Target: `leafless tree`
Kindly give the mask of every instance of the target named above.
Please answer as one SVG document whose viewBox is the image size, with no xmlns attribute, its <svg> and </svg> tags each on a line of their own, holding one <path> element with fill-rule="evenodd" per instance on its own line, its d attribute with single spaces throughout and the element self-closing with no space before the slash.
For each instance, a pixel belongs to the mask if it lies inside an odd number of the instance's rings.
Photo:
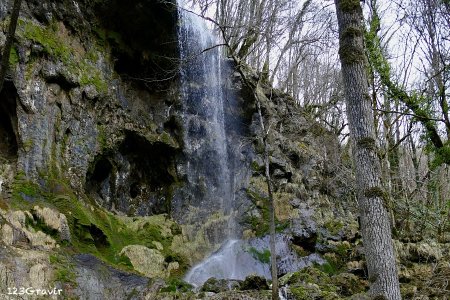
<svg viewBox="0 0 450 300">
<path fill-rule="evenodd" d="M 376 297 L 393 300 L 401 299 L 395 256 L 391 235 L 391 230 L 385 203 L 385 193 L 382 186 L 380 164 L 378 157 L 375 137 L 371 98 L 368 93 L 364 44 L 363 37 L 363 26 L 361 22 L 363 18 L 362 9 L 358 0 L 335 0 L 339 29 L 339 53 L 341 62 L 350 131 L 353 142 L 353 158 L 356 170 L 358 201 L 360 209 L 361 229 L 369 275 L 369 281 L 371 282 L 370 293 Z"/>
</svg>

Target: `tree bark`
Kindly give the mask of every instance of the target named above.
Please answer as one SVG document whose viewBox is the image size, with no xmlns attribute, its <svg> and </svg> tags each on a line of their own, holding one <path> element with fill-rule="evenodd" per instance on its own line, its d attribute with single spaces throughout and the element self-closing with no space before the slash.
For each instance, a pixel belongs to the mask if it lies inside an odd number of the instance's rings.
<svg viewBox="0 0 450 300">
<path fill-rule="evenodd" d="M 264 146 L 265 176 L 268 190 L 269 202 L 269 208 L 270 220 L 269 228 L 270 240 L 269 240 L 271 256 L 271 265 L 272 287 L 272 300 L 279 300 L 279 295 L 278 272 L 276 258 L 276 234 L 274 201 L 273 192 L 273 187 L 270 174 L 270 159 L 268 147 L 268 131 L 265 131 L 264 120 L 262 114 L 261 105 L 257 93 L 255 93 L 256 99 L 257 108 L 262 130 L 263 137 L 262 138 Z M 256 85 L 256 90 L 258 87 Z"/>
<path fill-rule="evenodd" d="M 10 53 L 15 34 L 18 19 L 22 0 L 14 0 L 13 8 L 10 22 L 3 53 L 0 68 L 0 93 L 2 90 L 7 71 L 8 70 Z"/>
<path fill-rule="evenodd" d="M 369 293 L 378 299 L 400 300 L 401 298 L 394 251 L 391 235 L 391 230 L 387 211 L 384 203 L 386 196 L 381 183 L 381 175 L 380 162 L 376 152 L 376 143 L 374 131 L 373 115 L 370 96 L 368 92 L 368 83 L 365 65 L 365 59 L 362 22 L 363 15 L 359 0 L 335 0 L 339 29 L 339 54 L 341 62 L 350 132 L 354 146 L 353 156 L 356 172 L 358 201 L 361 220 L 361 231 L 363 239 L 364 249 L 369 275 L 370 289 Z"/>
</svg>

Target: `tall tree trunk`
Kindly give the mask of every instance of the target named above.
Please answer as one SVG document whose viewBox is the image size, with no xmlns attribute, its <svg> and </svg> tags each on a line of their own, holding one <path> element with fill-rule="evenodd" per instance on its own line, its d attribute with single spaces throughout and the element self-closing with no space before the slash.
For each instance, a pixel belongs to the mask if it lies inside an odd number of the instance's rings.
<svg viewBox="0 0 450 300">
<path fill-rule="evenodd" d="M 11 17 L 7 36 L 2 57 L 0 68 L 0 93 L 2 90 L 7 71 L 9 65 L 9 61 L 10 53 L 12 46 L 15 34 L 15 32 L 19 15 L 21 3 L 22 0 L 14 0 L 13 8 Z"/>
<path fill-rule="evenodd" d="M 354 147 L 353 156 L 356 171 L 358 199 L 361 221 L 361 231 L 363 239 L 364 249 L 369 274 L 370 294 L 381 299 L 397 300 L 401 298 L 395 258 L 388 215 L 384 202 L 385 194 L 381 182 L 380 162 L 376 152 L 376 146 L 371 98 L 368 92 L 368 82 L 366 73 L 362 23 L 363 15 L 359 0 L 335 0 L 339 29 L 339 38 L 340 44 L 339 53 L 341 62 L 349 125 Z"/>
<path fill-rule="evenodd" d="M 262 113 L 261 106 L 260 97 L 266 97 L 262 95 L 260 96 L 258 92 L 259 84 L 259 80 L 254 90 L 255 99 L 256 101 L 258 114 L 261 125 L 262 133 L 262 139 L 264 147 L 264 153 L 265 175 L 268 190 L 269 202 L 269 210 L 270 218 L 269 231 L 270 237 L 269 242 L 271 257 L 271 266 L 272 288 L 272 300 L 279 300 L 279 292 L 278 273 L 276 257 L 276 238 L 275 213 L 273 191 L 273 186 L 270 174 L 270 157 L 268 147 L 268 138 L 270 127 L 266 130 L 264 123 L 264 119 Z"/>
</svg>

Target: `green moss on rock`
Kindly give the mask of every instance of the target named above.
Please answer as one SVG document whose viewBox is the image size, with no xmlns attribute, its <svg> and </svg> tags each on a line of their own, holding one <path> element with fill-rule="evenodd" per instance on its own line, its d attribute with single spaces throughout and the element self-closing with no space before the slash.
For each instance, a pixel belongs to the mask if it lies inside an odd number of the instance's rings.
<svg viewBox="0 0 450 300">
<path fill-rule="evenodd" d="M 270 218 L 268 206 L 269 207 L 268 199 L 257 192 L 251 189 L 247 190 L 247 194 L 250 198 L 260 213 L 260 216 L 252 215 L 247 216 L 244 221 L 247 225 L 248 224 L 255 233 L 256 236 L 260 237 L 266 235 L 269 231 L 269 220 Z"/>
<path fill-rule="evenodd" d="M 29 40 L 42 46 L 42 51 L 49 56 L 62 62 L 67 73 L 72 74 L 77 78 L 78 82 L 81 86 L 85 86 L 90 85 L 94 86 L 99 93 L 107 93 L 108 87 L 107 82 L 98 68 L 97 64 L 99 57 L 95 44 L 90 50 L 86 52 L 82 49 L 77 49 L 72 45 L 72 41 L 69 36 L 62 34 L 65 30 L 61 24 L 54 22 L 47 26 L 43 26 L 29 20 L 19 19 L 17 35 L 20 39 Z"/>
<path fill-rule="evenodd" d="M 288 285 L 295 299 L 346 299 L 346 297 L 360 293 L 365 292 L 368 287 L 367 282 L 350 273 L 345 273 L 331 274 L 323 271 L 323 266 L 316 265 L 316 266 L 306 268 L 294 273 L 287 274 L 279 281 L 286 285 Z"/>
<path fill-rule="evenodd" d="M 255 248 L 254 247 L 250 247 L 248 250 L 249 253 L 256 259 L 263 263 L 268 264 L 270 263 L 271 252 L 267 249 L 263 250 L 264 251 L 259 251 Z"/>
<path fill-rule="evenodd" d="M 54 270 L 54 281 L 72 285 L 72 286 L 76 285 L 76 279 L 75 266 L 71 260 L 71 259 L 67 257 L 67 254 L 56 252 L 49 256 L 49 261 L 52 266 Z"/>
<path fill-rule="evenodd" d="M 132 265 L 129 258 L 120 254 L 124 248 L 131 245 L 140 245 L 149 249 L 160 248 L 159 253 L 161 253 L 164 266 L 172 264 L 173 275 L 169 269 L 170 275 L 179 276 L 184 273 L 187 268 L 186 259 L 171 249 L 172 242 L 174 235 L 171 230 L 175 223 L 163 215 L 134 218 L 115 215 L 89 203 L 88 199 L 80 200 L 66 183 L 53 179 L 49 179 L 41 185 L 29 181 L 20 173 L 13 184 L 13 201 L 16 208 L 31 210 L 32 205 L 52 208 L 64 214 L 67 218 L 72 238 L 67 247 L 71 252 L 80 253 L 89 253 L 112 265 L 121 269 L 132 270 Z M 47 228 L 33 220 L 29 220 L 28 225 L 45 232 Z M 62 278 L 65 271 L 61 270 Z"/>
<path fill-rule="evenodd" d="M 12 47 L 10 52 L 9 61 L 10 66 L 14 66 L 19 63 L 19 58 L 17 50 L 15 47 Z"/>
</svg>

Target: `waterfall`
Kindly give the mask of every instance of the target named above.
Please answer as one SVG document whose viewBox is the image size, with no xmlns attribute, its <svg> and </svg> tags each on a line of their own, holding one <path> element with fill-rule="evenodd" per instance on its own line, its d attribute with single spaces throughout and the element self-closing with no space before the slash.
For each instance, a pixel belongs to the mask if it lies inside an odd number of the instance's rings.
<svg viewBox="0 0 450 300">
<path fill-rule="evenodd" d="M 233 214 L 234 203 L 234 192 L 232 176 L 230 168 L 229 149 L 225 127 L 224 112 L 224 106 L 230 103 L 223 86 L 224 80 L 223 76 L 229 76 L 230 72 L 226 70 L 219 41 L 208 27 L 203 19 L 180 8 L 179 13 L 179 29 L 178 33 L 181 64 L 181 95 L 183 106 L 184 137 L 185 153 L 187 160 L 185 173 L 187 178 L 187 185 L 196 199 L 188 199 L 189 205 L 201 208 L 208 208 L 209 212 L 217 211 L 229 216 L 227 228 L 217 228 L 215 241 L 222 244 L 221 248 L 189 271 L 184 279 L 198 287 L 211 277 L 223 279 L 243 279 L 251 273 L 257 273 L 270 278 L 268 265 L 263 265 L 248 252 L 249 247 L 243 241 L 235 239 L 235 230 Z M 181 8 L 184 4 L 179 0 L 178 4 Z"/>
<path fill-rule="evenodd" d="M 225 252 L 213 255 L 209 258 L 192 269 L 186 277 L 187 281 L 199 286 L 210 277 L 223 278 L 235 278 L 237 273 L 236 251 L 232 251 L 239 243 L 235 240 L 230 240 L 234 236 L 233 215 L 233 207 L 234 191 L 230 172 L 224 116 L 224 105 L 226 105 L 226 95 L 223 85 L 223 74 L 227 74 L 225 69 L 219 40 L 215 37 L 202 18 L 179 8 L 179 29 L 178 33 L 181 65 L 181 94 L 183 106 L 184 137 L 185 153 L 187 160 L 185 173 L 188 187 L 196 197 L 188 200 L 190 205 L 202 208 L 207 207 L 210 212 L 219 212 L 229 216 L 227 228 L 217 228 L 215 242 L 223 243 L 222 248 Z M 177 5 L 183 8 L 183 2 L 179 0 Z M 226 267 L 222 266 L 225 261 Z"/>
<path fill-rule="evenodd" d="M 217 45 L 219 43 L 205 23 L 200 17 L 180 9 L 179 41 L 181 64 L 181 94 L 183 105 L 185 155 L 188 157 L 186 172 L 189 187 L 195 191 L 196 199 L 190 200 L 195 207 L 207 207 L 211 210 L 230 212 L 233 196 L 228 159 L 227 140 L 225 131 L 224 114 L 225 95 L 222 83 L 223 66 L 221 50 Z"/>
<path fill-rule="evenodd" d="M 186 275 L 185 280 L 195 286 L 199 286 L 211 277 L 218 279 L 227 279 L 242 280 L 251 274 L 257 274 L 270 279 L 270 270 L 268 264 L 264 264 L 256 258 L 250 249 L 257 252 L 256 248 L 252 247 L 244 241 L 231 239 L 227 241 L 220 249 L 202 262 L 190 270 L 188 274 Z"/>
<path fill-rule="evenodd" d="M 184 142 L 186 189 L 183 200 L 185 206 L 177 211 L 177 215 L 183 215 L 189 206 L 196 207 L 196 223 L 201 222 L 217 211 L 228 218 L 228 223 L 223 226 L 216 226 L 206 239 L 213 239 L 213 244 L 222 244 L 219 249 L 190 270 L 184 280 L 198 287 L 211 277 L 218 279 L 244 279 L 251 274 L 257 274 L 269 279 L 271 277 L 268 253 L 269 243 L 269 236 L 239 241 L 234 219 L 238 205 L 235 198 L 235 191 L 242 190 L 247 177 L 246 172 L 250 167 L 240 157 L 243 150 L 239 148 L 236 136 L 244 134 L 238 120 L 224 117 L 231 115 L 226 113 L 232 104 L 235 110 L 239 105 L 238 97 L 227 92 L 224 83 L 231 73 L 222 56 L 220 42 L 206 25 L 205 21 L 191 12 L 184 10 L 183 0 L 178 0 L 179 27 L 178 32 L 178 39 L 181 63 L 180 72 L 180 84 L 184 134 Z M 276 249 L 281 259 L 278 265 L 286 272 L 294 271 L 314 263 L 323 263 L 322 259 L 314 254 L 300 258 L 289 249 L 289 237 L 278 235 Z"/>
</svg>

